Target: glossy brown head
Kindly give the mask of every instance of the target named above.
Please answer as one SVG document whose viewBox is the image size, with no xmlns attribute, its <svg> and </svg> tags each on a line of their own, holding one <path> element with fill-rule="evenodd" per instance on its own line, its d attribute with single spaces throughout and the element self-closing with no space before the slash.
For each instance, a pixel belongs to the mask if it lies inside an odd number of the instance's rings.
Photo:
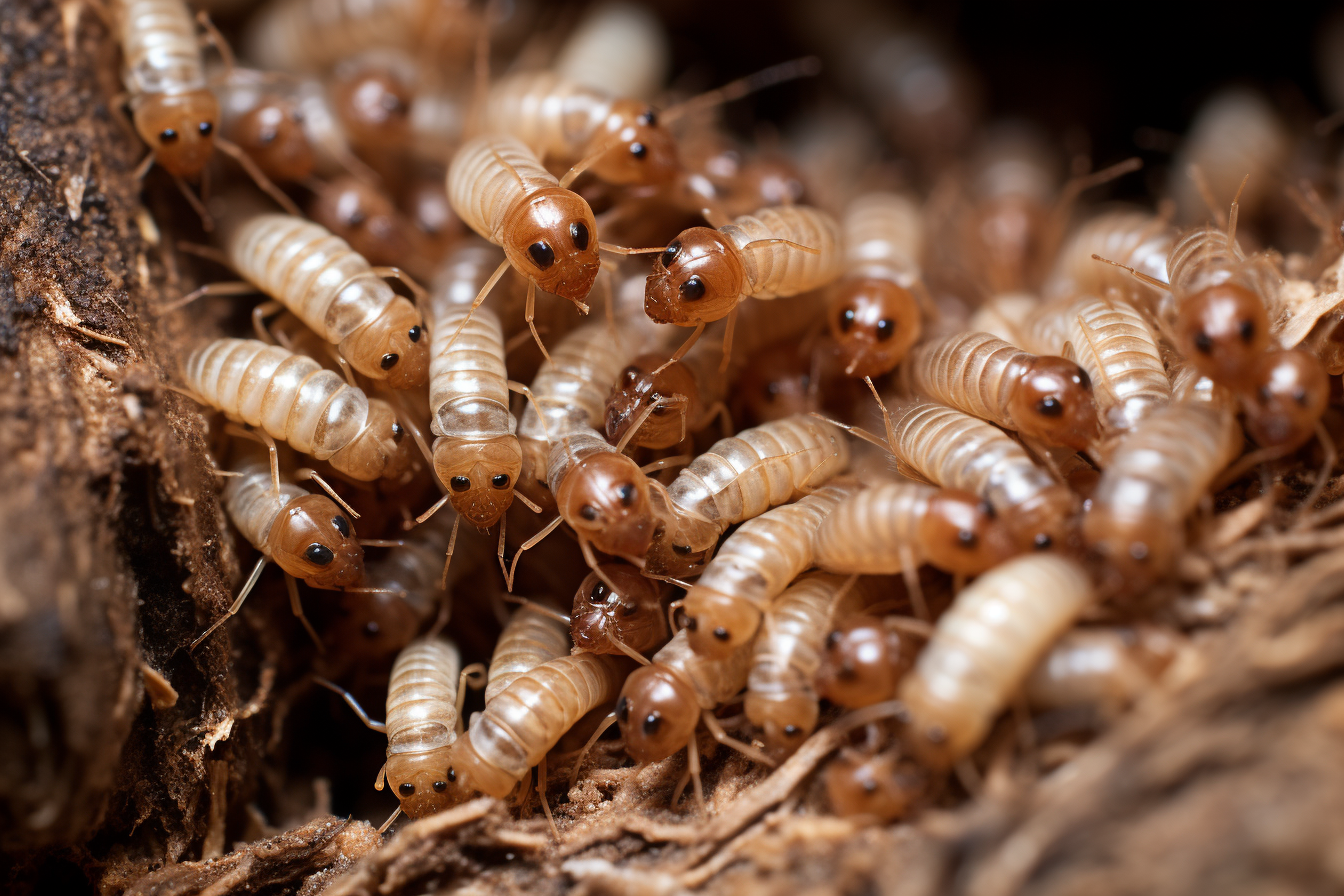
<svg viewBox="0 0 1344 896">
<path fill-rule="evenodd" d="M 657 581 L 645 577 L 634 567 L 621 563 L 600 563 L 601 577 L 597 571 L 591 572 L 578 587 L 573 602 L 571 636 L 575 646 L 580 652 L 611 654 L 621 652 L 610 642 L 613 635 L 637 652 L 648 653 L 663 645 L 671 635 L 662 604 L 663 586 Z M 602 576 L 618 588 L 614 593 Z"/>
<path fill-rule="evenodd" d="M 918 303 L 911 293 L 891 280 L 868 277 L 846 279 L 837 285 L 830 295 L 827 314 L 830 330 L 839 347 L 842 365 L 848 374 L 857 377 L 878 377 L 893 370 L 919 338 L 922 326 Z"/>
<path fill-rule="evenodd" d="M 921 559 L 944 571 L 961 575 L 977 575 L 1008 559 L 1017 553 L 1017 544 L 989 504 L 971 493 L 954 489 L 939 489 L 929 501 L 928 510 L 919 524 L 918 534 Z"/>
<path fill-rule="evenodd" d="M 191 180 L 199 178 L 213 152 L 213 139 L 220 117 L 219 101 L 208 88 L 203 88 L 178 94 L 149 94 L 134 109 L 133 117 L 136 130 L 154 154 L 155 162 L 172 174 Z"/>
<path fill-rule="evenodd" d="M 363 552 L 346 513 L 324 495 L 309 494 L 298 498 L 285 505 L 272 525 L 267 537 L 266 550 L 279 566 L 289 574 L 319 588 L 337 588 L 356 584 L 364 578 Z"/>
<path fill-rule="evenodd" d="M 362 592 L 347 592 L 341 595 L 337 616 L 324 630 L 323 635 L 332 655 L 344 663 L 357 664 L 361 662 L 389 660 L 419 634 L 423 618 L 400 593 Z M 387 581 L 380 577 L 376 566 L 370 563 L 366 583 L 376 587 L 387 587 Z"/>
<path fill-rule="evenodd" d="M 819 700 L 809 687 L 805 689 L 785 688 L 765 694 L 751 689 L 744 699 L 744 708 L 749 720 L 761 728 L 761 737 L 770 752 L 776 755 L 790 755 L 798 749 L 815 728 L 819 717 Z M 792 670 L 785 670 L 779 674 L 789 675 Z"/>
<path fill-rule="evenodd" d="M 1250 389 L 1243 400 L 1246 429 L 1257 444 L 1266 447 L 1278 447 L 1288 451 L 1294 450 L 1311 439 L 1329 401 L 1330 383 L 1323 366 L 1316 356 L 1297 350 L 1279 350 L 1266 353 L 1256 360 L 1250 379 Z"/>
<path fill-rule="evenodd" d="M 401 146 L 410 139 L 411 90 L 395 73 L 383 68 L 371 66 L 337 82 L 333 92 L 334 107 L 337 115 L 351 142 L 359 146 L 378 149 Z"/>
<path fill-rule="evenodd" d="M 482 528 L 493 526 L 512 504 L 515 486 L 522 469 L 522 450 L 517 436 L 506 435 L 478 441 L 442 436 L 434 442 L 432 455 L 436 474 L 447 489 L 450 502 L 458 513 L 474 526 Z"/>
<path fill-rule="evenodd" d="M 748 285 L 746 274 L 737 250 L 727 238 L 717 230 L 704 227 L 694 227 L 684 231 L 657 256 L 645 289 L 645 312 L 654 322 L 690 326 L 714 321 L 726 317 L 745 295 Z"/>
<path fill-rule="evenodd" d="M 603 127 L 597 131 L 588 152 L 600 145 L 610 145 L 593 163 L 590 169 L 596 177 L 608 183 L 619 185 L 661 184 L 671 181 L 680 171 L 676 143 L 670 132 L 659 124 L 655 110 L 633 100 L 618 100 L 613 103 L 612 110 Z"/>
<path fill-rule="evenodd" d="M 339 345 L 341 353 L 356 370 L 372 379 L 384 382 L 392 389 L 406 389 L 418 387 L 426 381 L 428 375 L 429 339 L 424 329 L 420 313 L 410 301 L 397 295 L 376 318 L 351 333 Z"/>
<path fill-rule="evenodd" d="M 271 180 L 282 183 L 301 181 L 312 175 L 315 165 L 315 155 L 304 129 L 301 111 L 293 104 L 279 97 L 267 95 L 239 118 L 232 134 L 234 140 L 257 164 Z"/>
<path fill-rule="evenodd" d="M 1010 396 L 1008 409 L 1018 429 L 1023 435 L 1053 446 L 1066 446 L 1080 451 L 1088 448 L 1099 434 L 1099 422 L 1090 379 L 1087 373 L 1074 362 L 1056 356 L 1040 356 L 1033 361 L 1015 385 Z"/>
<path fill-rule="evenodd" d="M 1171 569 L 1184 547 L 1184 533 L 1181 527 L 1174 527 L 1159 513 L 1120 513 L 1098 504 L 1096 498 L 1083 517 L 1082 530 L 1084 540 L 1091 551 L 1119 573 L 1126 583 L 1136 585 L 1153 581 Z"/>
<path fill-rule="evenodd" d="M 774 343 L 753 354 L 730 396 L 734 421 L 741 427 L 754 426 L 797 414 L 806 414 L 816 409 L 813 400 L 811 358 L 799 349 L 797 340 Z"/>
<path fill-rule="evenodd" d="M 1243 386 L 1251 372 L 1254 359 L 1268 349 L 1270 334 L 1267 313 L 1262 299 L 1250 289 L 1232 282 L 1224 282 L 1185 297 L 1180 302 L 1175 328 L 1177 345 L 1183 354 L 1200 372 L 1220 384 L 1236 389 Z"/>
<path fill-rule="evenodd" d="M 717 526 L 693 514 L 683 513 L 679 514 L 667 514 L 661 519 L 652 543 L 646 554 L 645 572 L 651 575 L 670 576 L 681 578 L 697 573 L 708 561 L 721 533 Z"/>
<path fill-rule="evenodd" d="M 687 745 L 693 736 L 700 717 L 700 709 L 691 686 L 669 669 L 659 665 L 642 666 L 630 674 L 624 684 L 615 709 L 617 720 L 629 755 L 639 763 L 656 762 L 668 757 Z"/>
<path fill-rule="evenodd" d="M 350 443 L 328 459 L 334 468 L 357 480 L 372 481 L 380 478 L 397 479 L 409 469 L 414 454 L 413 442 L 398 421 L 390 405 L 379 399 L 369 399 L 369 411 L 365 426 Z"/>
<path fill-rule="evenodd" d="M 928 784 L 927 777 L 914 762 L 901 762 L 894 752 L 868 756 L 848 748 L 841 751 L 825 768 L 823 777 L 829 802 L 834 812 L 840 817 L 871 816 L 883 822 L 892 822 L 905 816 L 924 793 Z"/>
<path fill-rule="evenodd" d="M 701 415 L 698 399 L 699 390 L 694 376 L 686 365 L 679 361 L 669 365 L 655 376 L 653 372 L 664 364 L 666 357 L 658 353 L 648 353 L 636 358 L 622 371 L 607 400 L 605 411 L 605 429 L 607 440 L 616 445 L 629 428 L 649 407 L 654 408 L 631 441 L 631 445 L 656 449 L 672 447 L 682 440 L 689 419 L 698 419 Z"/>
<path fill-rule="evenodd" d="M 654 522 L 647 478 L 634 461 L 624 455 L 604 452 L 584 457 L 570 469 L 558 487 L 555 497 L 559 513 L 574 530 L 600 551 L 619 556 L 642 556 L 649 548 L 654 533 Z"/>
<path fill-rule="evenodd" d="M 309 209 L 310 217 L 347 242 L 372 265 L 403 265 L 421 249 L 416 239 L 420 236 L 399 213 L 391 201 L 381 191 L 353 177 L 343 176 L 324 184 L 318 191 Z"/>
<path fill-rule="evenodd" d="M 726 659 L 735 651 L 749 644 L 759 629 L 763 618 L 761 610 L 750 601 L 696 584 L 686 595 L 684 607 L 688 643 L 697 655 L 714 660 Z"/>
<path fill-rule="evenodd" d="M 576 303 L 582 302 L 593 286 L 599 269 L 597 224 L 588 203 L 574 192 L 558 187 L 549 187 L 531 192 L 512 209 L 504 225 L 504 250 L 513 267 L 544 290 Z"/>
<path fill-rule="evenodd" d="M 463 800 L 454 786 L 456 775 L 449 772 L 449 746 L 422 752 L 394 754 L 387 759 L 386 775 L 389 786 L 399 799 L 402 812 L 412 819 L 422 818 L 452 807 Z"/>
<path fill-rule="evenodd" d="M 818 695 L 842 707 L 853 709 L 892 699 L 901 679 L 914 663 L 915 651 L 897 630 L 888 628 L 879 617 L 858 616 L 850 619 L 829 634 L 826 638 L 822 663 L 815 677 L 815 687 Z"/>
</svg>

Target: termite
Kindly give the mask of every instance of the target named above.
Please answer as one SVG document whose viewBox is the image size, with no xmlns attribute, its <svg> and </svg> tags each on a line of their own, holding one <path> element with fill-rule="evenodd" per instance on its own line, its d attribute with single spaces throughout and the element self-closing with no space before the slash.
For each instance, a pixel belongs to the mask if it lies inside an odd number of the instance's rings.
<svg viewBox="0 0 1344 896">
<path fill-rule="evenodd" d="M 957 595 L 950 609 L 940 618 L 913 671 L 902 679 L 899 696 L 911 715 L 907 741 L 916 756 L 933 768 L 947 768 L 977 748 L 993 721 L 1020 687 L 1042 656 L 1093 600 L 1093 587 L 1081 565 L 1052 553 L 1018 557 L 984 574 Z"/>
<path fill-rule="evenodd" d="M 1049 446 L 1065 446 L 1080 450 L 1088 449 L 1099 433 L 1091 378 L 1080 365 L 1060 357 L 1033 355 L 986 333 L 962 333 L 923 343 L 913 351 L 907 368 L 913 388 L 937 401 Z"/>
<path fill-rule="evenodd" d="M 1109 561 L 1129 581 L 1148 581 L 1170 569 L 1183 548 L 1186 517 L 1196 508 L 1219 473 L 1242 452 L 1242 433 L 1231 410 L 1214 403 L 1180 402 L 1162 407 L 1136 425 L 1114 449 L 1083 517 L 1082 530 L 1085 543 Z"/>
<path fill-rule="evenodd" d="M 291 96 L 267 90 L 261 79 L 261 73 L 247 74 L 238 69 L 220 86 L 214 89 L 222 105 L 222 129 L 260 168 L 271 180 L 283 183 L 305 183 L 313 174 L 317 164 L 317 154 L 305 128 L 304 116 L 298 102 Z"/>
<path fill-rule="evenodd" d="M 1169 186 L 1183 222 L 1203 220 L 1210 207 L 1222 197 L 1232 194 L 1247 175 L 1251 176 L 1250 190 L 1243 193 L 1242 202 L 1252 213 L 1263 204 L 1280 174 L 1288 164 L 1293 145 L 1293 138 L 1271 102 L 1258 91 L 1240 87 L 1219 91 L 1201 105 L 1171 165 L 1172 182 Z M 1192 169 L 1198 172 L 1197 177 L 1187 175 Z"/>
<path fill-rule="evenodd" d="M 570 653 L 569 626 L 552 614 L 531 605 L 523 605 L 515 611 L 499 636 L 490 661 L 484 698 L 488 708 L 495 698 L 519 677 L 546 662 Z"/>
<path fill-rule="evenodd" d="M 402 215 L 390 199 L 381 191 L 359 178 L 343 174 L 318 186 L 308 207 L 309 216 L 316 222 L 350 244 L 351 248 L 375 266 L 398 264 L 418 278 L 431 268 L 432 249 L 414 224 Z"/>
<path fill-rule="evenodd" d="M 870 755 L 846 746 L 825 767 L 822 776 L 828 800 L 833 811 L 840 817 L 868 816 L 885 823 L 895 821 L 907 815 L 928 789 L 928 774 L 910 759 L 902 758 L 898 750 L 889 750 Z"/>
<path fill-rule="evenodd" d="M 307 492 L 292 484 L 279 481 L 276 471 L 264 462 L 243 463 L 224 488 L 223 502 L 229 517 L 245 538 L 263 554 L 236 599 L 223 616 L 192 642 L 192 650 L 228 619 L 236 614 L 259 578 L 266 562 L 273 561 L 289 576 L 291 609 L 307 625 L 292 578 L 302 579 L 311 587 L 337 590 L 360 582 L 364 576 L 363 550 L 345 513 L 329 498 Z"/>
<path fill-rule="evenodd" d="M 913 290 L 921 288 L 920 259 L 923 253 L 924 231 L 921 210 L 909 198 L 893 193 L 871 193 L 859 197 L 849 204 L 842 219 L 845 277 L 830 289 L 827 317 L 832 336 L 836 339 L 848 375 L 877 377 L 892 370 L 918 340 L 922 328 L 920 306 Z"/>
<path fill-rule="evenodd" d="M 1284 453 L 1297 450 L 1315 435 L 1330 396 L 1330 383 L 1323 366 L 1316 356 L 1302 350 L 1277 350 L 1267 352 L 1256 360 L 1249 382 L 1249 388 L 1242 398 L 1246 431 L 1255 442 L 1263 447 L 1281 449 Z"/>
<path fill-rule="evenodd" d="M 716 418 L 727 414 L 723 399 L 728 387 L 727 378 L 720 369 L 723 358 L 722 342 L 717 339 L 701 339 L 680 360 L 667 364 L 664 354 L 645 353 L 632 360 L 615 381 L 606 402 L 604 418 L 607 438 L 614 443 L 622 441 L 627 431 L 647 407 L 653 411 L 627 442 L 631 446 L 657 449 L 670 448 L 684 441 L 688 434 L 700 431 Z"/>
<path fill-rule="evenodd" d="M 851 451 L 843 433 L 830 423 L 811 417 L 793 416 L 739 432 L 736 436 L 718 441 L 686 467 L 666 490 L 670 511 L 661 522 L 646 556 L 645 573 L 661 576 L 684 576 L 703 566 L 726 528 L 760 515 L 771 507 L 791 501 L 821 486 L 847 468 Z"/>
<path fill-rule="evenodd" d="M 1067 487 L 1058 482 L 1034 462 L 1020 444 L 994 426 L 955 409 L 929 402 L 916 402 L 899 409 L 888 422 L 888 443 L 899 464 L 938 486 L 963 490 L 987 500 L 997 513 L 1005 516 L 1024 549 L 1045 549 L 1062 540 L 1076 501 Z"/>
<path fill-rule="evenodd" d="M 373 268 L 345 242 L 317 224 L 295 216 L 276 214 L 239 215 L 224 218 L 223 249 L 228 262 L 248 284 L 210 284 L 179 301 L 178 306 L 200 295 L 233 293 L 252 287 L 281 302 L 314 331 L 333 344 L 357 372 L 395 389 L 413 388 L 425 382 L 429 352 L 419 311 L 409 300 L 396 294 L 379 275 L 403 276 L 399 270 Z"/>
<path fill-rule="evenodd" d="M 586 10 L 556 55 L 554 70 L 566 78 L 593 89 L 644 99 L 651 97 L 663 87 L 670 62 L 669 40 L 658 17 L 648 9 L 625 2 L 610 2 L 594 5 Z"/>
<path fill-rule="evenodd" d="M 1081 296 L 1093 296 L 1111 300 L 1120 299 L 1148 306 L 1152 304 L 1152 288 L 1113 265 L 1099 264 L 1094 255 L 1120 263 L 1161 282 L 1167 280 L 1167 259 L 1176 237 L 1176 230 L 1164 219 L 1144 211 L 1124 209 L 1098 214 L 1086 220 L 1061 248 L 1043 290 L 1048 300 L 1061 301 Z"/>
<path fill-rule="evenodd" d="M 330 463 L 337 470 L 355 480 L 397 479 L 409 468 L 411 445 L 389 404 L 371 398 L 310 358 L 277 346 L 250 339 L 219 339 L 196 348 L 182 367 L 186 384 L 204 404 L 222 410 L 227 417 L 256 427 L 305 454 Z"/>
<path fill-rule="evenodd" d="M 856 709 L 893 699 L 901 680 L 913 666 L 918 650 L 929 633 L 919 627 L 928 625 L 909 618 L 857 615 L 843 621 L 825 635 L 823 654 L 814 679 L 815 690 L 819 696 L 845 708 Z"/>
<path fill-rule="evenodd" d="M 777 507 L 747 521 L 726 540 L 684 598 L 688 642 L 696 653 L 712 659 L 723 659 L 756 637 L 767 609 L 798 575 L 813 565 L 816 533 L 821 524 L 837 505 L 860 490 L 860 482 L 843 480 L 823 486 L 792 503 Z"/>
<path fill-rule="evenodd" d="M 1132 627 L 1077 628 L 1064 634 L 1042 659 L 1024 682 L 1023 691 L 1029 706 L 1038 712 L 1083 706 L 1092 709 L 1104 720 L 1112 719 L 1143 695 L 1176 658 L 1181 649 L 1181 637 L 1172 632 L 1149 624 Z"/>
<path fill-rule="evenodd" d="M 644 577 L 635 567 L 619 563 L 604 563 L 581 582 L 575 593 L 571 614 L 571 637 L 574 643 L 573 652 L 622 653 L 637 658 L 655 651 L 668 641 L 671 635 L 663 601 L 668 589 L 663 583 Z"/>
</svg>

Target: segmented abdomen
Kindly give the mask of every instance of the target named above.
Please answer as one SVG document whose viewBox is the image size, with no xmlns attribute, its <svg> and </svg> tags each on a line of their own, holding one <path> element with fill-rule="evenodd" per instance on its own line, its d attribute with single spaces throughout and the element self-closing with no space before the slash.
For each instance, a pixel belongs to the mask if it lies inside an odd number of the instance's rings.
<svg viewBox="0 0 1344 896">
<path fill-rule="evenodd" d="M 547 187 L 558 187 L 559 181 L 545 169 L 525 143 L 512 136 L 492 135 L 471 140 L 462 145 L 453 157 L 447 176 L 447 192 L 451 206 L 460 219 L 478 233 L 496 245 L 502 245 L 505 239 L 504 228 L 509 213 L 528 192 Z"/>
<path fill-rule="evenodd" d="M 553 71 L 541 71 L 511 75 L 497 82 L 490 90 L 485 106 L 485 130 L 492 133 L 509 134 L 519 139 L 542 159 L 572 160 L 584 155 L 589 142 L 611 112 L 611 99 L 597 91 L 574 83 Z"/>
<path fill-rule="evenodd" d="M 238 475 L 229 478 L 223 494 L 223 501 L 226 511 L 236 527 L 252 545 L 267 554 L 267 538 L 274 522 L 286 504 L 309 493 L 301 488 L 282 480 L 279 493 L 275 491 L 268 462 L 246 462 L 238 467 Z"/>
<path fill-rule="evenodd" d="M 758 298 L 796 295 L 822 286 L 841 275 L 843 264 L 839 225 L 828 213 L 803 206 L 783 206 L 762 209 L 751 215 L 742 216 L 720 229 L 740 251 L 749 286 L 749 295 Z M 761 242 L 747 249 L 752 242 L 774 239 L 788 241 L 815 251 L 807 251 L 782 242 Z"/>
<path fill-rule="evenodd" d="M 520 676 L 542 664 L 569 653 L 571 644 L 567 625 L 528 606 L 521 606 L 513 615 L 498 638 L 490 663 L 484 698 L 488 707 L 495 697 Z"/>
<path fill-rule="evenodd" d="M 125 86 L 132 97 L 144 94 L 175 94 L 206 87 L 204 67 L 195 24 L 191 13 L 183 0 L 120 0 L 118 22 L 120 43 L 122 48 Z"/>
<path fill-rule="evenodd" d="M 421 752 L 447 746 L 456 735 L 457 715 L 456 704 L 461 666 L 460 655 L 454 643 L 437 637 L 424 637 L 412 642 L 398 654 L 391 673 L 386 704 L 386 731 L 388 739 L 387 755 Z"/>
<path fill-rule="evenodd" d="M 920 522 L 928 511 L 929 503 L 937 490 L 932 486 L 911 482 L 888 482 L 874 486 L 847 497 L 828 513 L 816 533 L 814 553 L 816 566 L 837 573 L 891 574 L 902 571 L 902 557 L 907 553 L 916 563 L 921 561 L 916 540 Z"/>
<path fill-rule="evenodd" d="M 939 402 L 1014 431 L 1018 428 L 1008 410 L 1011 395 L 1034 356 L 990 334 L 973 332 L 959 334 L 923 343 L 914 349 L 907 366 L 913 388 Z"/>
<path fill-rule="evenodd" d="M 1153 290 L 1123 269 L 1092 258 L 1092 254 L 1125 265 L 1162 282 L 1167 282 L 1167 259 L 1175 239 L 1175 229 L 1162 219 L 1147 212 L 1127 210 L 1098 214 L 1083 224 L 1061 250 L 1045 290 L 1049 298 L 1064 300 L 1086 295 L 1107 297 L 1112 295 L 1129 300 L 1152 298 Z"/>
<path fill-rule="evenodd" d="M 924 231 L 922 212 L 914 202 L 902 195 L 890 193 L 872 193 L 863 195 L 852 201 L 846 209 L 842 221 L 845 273 L 851 276 L 877 276 L 894 280 L 907 288 L 920 277 L 920 259 L 923 253 Z"/>
</svg>

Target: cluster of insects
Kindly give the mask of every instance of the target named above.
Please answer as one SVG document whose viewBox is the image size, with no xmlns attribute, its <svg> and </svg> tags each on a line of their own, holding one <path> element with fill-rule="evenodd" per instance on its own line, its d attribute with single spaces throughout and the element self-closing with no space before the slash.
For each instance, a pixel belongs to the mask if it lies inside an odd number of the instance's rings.
<svg viewBox="0 0 1344 896">
<path fill-rule="evenodd" d="M 181 0 L 112 0 L 130 110 L 151 162 L 179 181 L 202 217 L 206 285 L 162 309 L 165 315 L 255 294 L 251 332 L 188 346 L 173 384 L 217 422 L 219 478 L 228 519 L 260 557 L 229 608 L 202 623 L 191 649 L 208 649 L 272 562 L 283 571 L 291 606 L 320 650 L 312 675 L 388 738 L 384 780 L 408 817 L 420 818 L 481 794 L 528 803 L 535 769 L 542 808 L 565 796 L 547 762 L 579 780 L 599 764 L 675 762 L 702 812 L 701 734 L 767 768 L 797 752 L 820 727 L 855 710 L 869 715 L 817 773 L 835 813 L 897 819 L 974 782 L 991 752 L 1027 748 L 996 733 L 1035 725 L 1036 741 L 1075 744 L 1105 727 L 1180 666 L 1190 638 L 1154 599 L 1190 577 L 1221 490 L 1268 490 L 1292 459 L 1321 454 L 1325 467 L 1299 505 L 1316 503 L 1336 457 L 1324 417 L 1342 362 L 1332 310 L 1304 323 L 1287 287 L 1324 277 L 1341 250 L 1335 216 L 1312 194 L 1323 247 L 1309 258 L 1252 249 L 1279 143 L 1265 139 L 1236 154 L 1215 138 L 1183 147 L 1172 198 L 1151 207 L 1086 207 L 1088 192 L 1131 173 L 1134 163 L 1065 178 L 1050 143 L 1035 132 L 980 123 L 957 62 L 925 41 L 857 87 L 879 114 L 844 113 L 753 146 L 725 130 L 718 110 L 755 91 L 787 91 L 819 73 L 817 59 L 794 60 L 694 96 L 667 87 L 668 38 L 648 11 L 616 3 L 585 10 L 567 36 L 518 48 L 502 5 L 449 0 L 265 0 L 216 69 L 200 42 L 209 25 Z M 386 721 L 373 722 L 350 688 L 367 674 L 386 676 Z M 933 67 L 948 89 L 935 109 L 897 88 Z M 258 185 L 222 179 L 212 149 L 225 148 Z M 1218 100 L 1207 114 L 1248 116 L 1245 106 Z M 1209 202 L 1191 205 L 1187 175 Z"/>
</svg>

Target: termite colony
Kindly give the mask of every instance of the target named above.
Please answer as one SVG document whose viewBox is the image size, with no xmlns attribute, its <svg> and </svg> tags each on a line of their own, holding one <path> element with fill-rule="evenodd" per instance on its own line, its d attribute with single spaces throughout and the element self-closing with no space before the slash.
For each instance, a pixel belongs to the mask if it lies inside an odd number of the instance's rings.
<svg viewBox="0 0 1344 896">
<path fill-rule="evenodd" d="M 837 814 L 893 820 L 970 795 L 991 763 L 1020 750 L 1050 769 L 1153 692 L 1197 671 L 1193 614 L 1174 611 L 1182 591 L 1217 574 L 1220 554 L 1261 526 L 1315 527 L 1335 455 L 1329 406 L 1344 367 L 1338 308 L 1302 299 L 1338 289 L 1339 215 L 1310 188 L 1293 189 L 1323 236 L 1311 255 L 1266 249 L 1265 206 L 1287 157 L 1285 125 L 1244 91 L 1212 99 L 1149 206 L 1097 204 L 1139 167 L 1135 160 L 1072 158 L 1068 175 L 1042 132 L 982 119 L 968 70 L 932 40 L 872 17 L 870 31 L 890 31 L 885 66 L 853 71 L 845 36 L 798 5 L 817 52 L 696 95 L 669 86 L 668 39 L 652 13 L 616 3 L 576 12 L 573 28 L 526 41 L 525 6 L 439 2 L 265 0 L 215 70 L 203 61 L 197 18 L 180 0 L 114 0 L 130 111 L 155 163 L 180 182 L 202 217 L 206 285 L 162 309 L 165 316 L 257 294 L 249 331 L 187 347 L 173 385 L 217 418 L 219 481 L 227 514 L 260 558 L 235 597 L 184 647 L 217 650 L 248 592 L 277 590 L 263 563 L 280 566 L 291 608 L 315 643 L 312 667 L 289 697 L 344 714 L 334 690 L 386 739 L 385 780 L 408 817 L 421 818 L 483 794 L 544 811 L 557 837 L 653 765 L 676 812 L 705 813 L 704 752 L 734 750 L 762 772 L 807 755 L 816 798 Z M 854 92 L 753 146 L 723 125 L 721 109 L 756 91 L 804 97 L 816 79 Z M 224 145 L 263 191 L 210 159 Z M 1240 153 L 1228 149 L 1244 117 L 1259 136 Z M 938 103 L 914 100 L 918 78 L 939 80 Z M 813 757 L 806 744 L 826 731 L 835 746 Z M 385 723 L 364 712 L 386 687 Z"/>
</svg>

